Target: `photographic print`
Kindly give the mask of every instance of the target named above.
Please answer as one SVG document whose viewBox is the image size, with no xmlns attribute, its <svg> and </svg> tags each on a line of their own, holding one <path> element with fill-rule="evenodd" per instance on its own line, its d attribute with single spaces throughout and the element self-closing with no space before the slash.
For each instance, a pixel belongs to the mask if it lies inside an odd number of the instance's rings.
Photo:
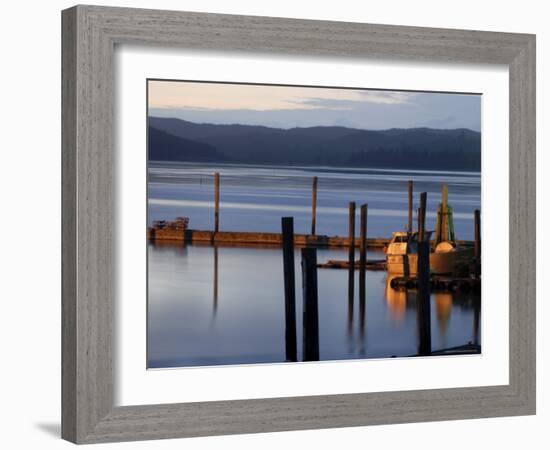
<svg viewBox="0 0 550 450">
<path fill-rule="evenodd" d="M 148 79 L 147 92 L 147 367 L 151 369 L 223 365 L 481 354 L 481 94 L 454 93 Z"/>
</svg>

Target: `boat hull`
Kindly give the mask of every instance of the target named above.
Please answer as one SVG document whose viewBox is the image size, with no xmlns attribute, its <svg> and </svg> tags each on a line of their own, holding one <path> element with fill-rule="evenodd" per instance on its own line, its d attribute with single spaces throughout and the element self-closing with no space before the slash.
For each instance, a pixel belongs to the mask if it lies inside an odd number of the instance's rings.
<svg viewBox="0 0 550 450">
<path fill-rule="evenodd" d="M 431 273 L 438 274 L 454 274 L 462 271 L 471 264 L 474 256 L 474 252 L 473 248 L 458 248 L 453 251 L 437 253 L 435 252 L 430 253 L 429 261 Z M 412 254 L 395 255 L 389 254 L 386 256 L 387 268 L 388 273 L 397 276 L 416 276 L 417 270 L 418 254 Z"/>
</svg>

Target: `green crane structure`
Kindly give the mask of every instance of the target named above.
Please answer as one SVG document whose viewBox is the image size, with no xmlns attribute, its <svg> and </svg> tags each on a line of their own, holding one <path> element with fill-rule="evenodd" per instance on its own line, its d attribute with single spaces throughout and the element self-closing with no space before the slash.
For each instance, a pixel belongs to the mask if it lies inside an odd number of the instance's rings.
<svg viewBox="0 0 550 450">
<path fill-rule="evenodd" d="M 445 183 L 442 188 L 442 199 L 437 212 L 436 228 L 434 245 L 436 246 L 440 243 L 446 241 L 453 243 L 455 242 L 455 235 L 453 217 L 453 209 L 448 203 L 448 187 Z"/>
</svg>

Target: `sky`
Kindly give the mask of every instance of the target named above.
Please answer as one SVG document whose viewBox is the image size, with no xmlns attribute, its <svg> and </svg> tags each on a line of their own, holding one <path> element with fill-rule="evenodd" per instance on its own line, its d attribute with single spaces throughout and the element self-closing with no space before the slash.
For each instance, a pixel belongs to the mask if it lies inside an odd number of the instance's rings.
<svg viewBox="0 0 550 450">
<path fill-rule="evenodd" d="M 362 129 L 379 129 L 425 127 L 444 129 L 467 128 L 481 132 L 481 95 L 473 94 L 436 93 L 366 89 L 349 89 L 264 85 L 231 84 L 200 82 L 148 80 L 148 101 L 149 115 L 157 117 L 172 117 L 200 123 L 260 125 L 281 128 L 320 126 L 343 126 Z"/>
</svg>

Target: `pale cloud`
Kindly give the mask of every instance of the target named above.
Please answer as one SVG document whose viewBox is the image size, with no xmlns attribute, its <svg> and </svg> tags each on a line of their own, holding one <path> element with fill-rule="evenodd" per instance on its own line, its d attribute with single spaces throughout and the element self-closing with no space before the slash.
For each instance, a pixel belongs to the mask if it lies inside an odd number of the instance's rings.
<svg viewBox="0 0 550 450">
<path fill-rule="evenodd" d="M 386 91 L 364 90 L 365 91 L 360 91 L 363 102 L 382 104 L 394 105 L 410 103 L 411 100 L 419 94 L 414 92 L 398 91 Z"/>
<path fill-rule="evenodd" d="M 299 101 L 299 105 L 304 109 L 322 108 L 326 109 L 341 110 L 352 109 L 357 107 L 358 103 L 363 104 L 371 103 L 385 105 L 401 105 L 406 104 L 417 94 L 411 92 L 383 91 L 355 90 L 353 98 L 337 98 L 325 95 L 324 97 L 310 97 L 304 98 Z"/>
<path fill-rule="evenodd" d="M 320 108 L 339 110 L 352 108 L 356 103 L 368 103 L 394 105 L 407 103 L 414 94 L 407 92 L 303 87 L 250 85 L 169 81 L 151 81 L 149 83 L 149 104 L 150 108 L 175 109 L 211 110 L 254 110 L 258 111 L 281 110 L 307 110 Z"/>
</svg>

